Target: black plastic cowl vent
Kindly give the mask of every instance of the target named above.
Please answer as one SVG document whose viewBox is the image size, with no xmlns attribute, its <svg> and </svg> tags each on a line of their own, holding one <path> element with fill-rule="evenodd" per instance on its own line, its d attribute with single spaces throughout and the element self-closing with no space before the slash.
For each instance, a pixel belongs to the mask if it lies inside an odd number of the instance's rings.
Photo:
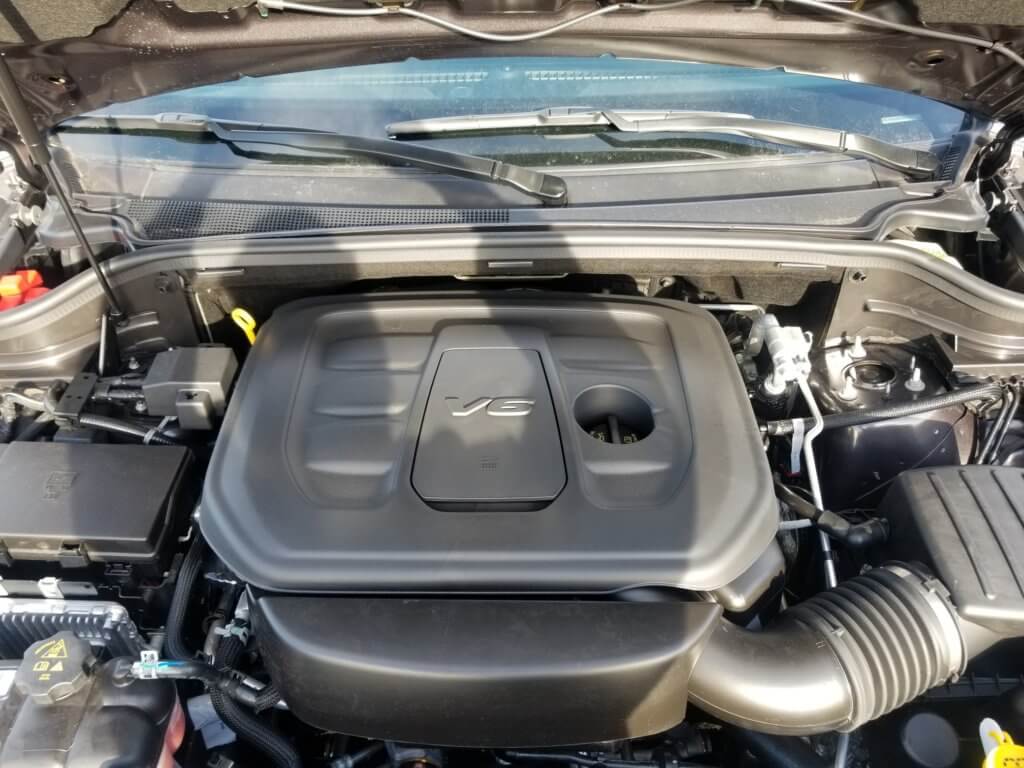
<svg viewBox="0 0 1024 768">
<path fill-rule="evenodd" d="M 960 164 L 963 155 L 962 151 L 958 148 L 951 147 L 946 153 L 942 160 L 942 163 L 937 175 L 938 179 L 942 181 L 950 181 L 954 180 L 956 172 Z"/>
<path fill-rule="evenodd" d="M 308 230 L 414 225 L 449 224 L 502 224 L 508 221 L 509 215 L 507 209 L 407 208 L 328 206 L 225 202 L 164 198 L 130 199 L 121 212 L 132 220 L 142 238 L 153 240 L 185 239 L 198 237 Z"/>
</svg>

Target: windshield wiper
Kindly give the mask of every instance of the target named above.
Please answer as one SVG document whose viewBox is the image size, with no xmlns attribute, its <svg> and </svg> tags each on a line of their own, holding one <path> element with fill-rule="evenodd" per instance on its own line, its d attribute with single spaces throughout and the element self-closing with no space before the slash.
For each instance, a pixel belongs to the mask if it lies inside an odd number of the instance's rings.
<svg viewBox="0 0 1024 768">
<path fill-rule="evenodd" d="M 567 191 L 564 180 L 557 176 L 487 158 L 407 144 L 390 139 L 377 139 L 326 131 L 297 128 L 283 125 L 223 120 L 207 116 L 178 113 L 162 113 L 151 115 L 101 115 L 73 117 L 60 124 L 59 130 L 77 130 L 123 132 L 153 132 L 177 134 L 201 134 L 231 145 L 271 145 L 316 153 L 364 155 L 395 164 L 401 164 L 477 180 L 507 185 L 538 199 L 547 205 L 566 205 Z"/>
<path fill-rule="evenodd" d="M 386 132 L 397 139 L 519 130 L 555 130 L 577 127 L 594 127 L 626 133 L 691 133 L 728 134 L 785 145 L 842 153 L 872 161 L 914 177 L 930 176 L 940 167 L 939 158 L 932 153 L 883 141 L 866 135 L 802 124 L 758 119 L 746 114 L 703 112 L 636 110 L 603 110 L 581 107 L 557 107 L 522 113 L 468 115 L 405 121 L 387 125 Z"/>
</svg>

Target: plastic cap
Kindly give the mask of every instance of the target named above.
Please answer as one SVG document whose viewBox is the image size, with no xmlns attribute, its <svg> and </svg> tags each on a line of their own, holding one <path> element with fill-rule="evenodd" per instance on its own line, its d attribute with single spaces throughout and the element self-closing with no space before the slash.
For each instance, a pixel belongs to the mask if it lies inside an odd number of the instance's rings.
<svg viewBox="0 0 1024 768">
<path fill-rule="evenodd" d="M 15 684 L 22 693 L 40 704 L 56 703 L 82 690 L 88 683 L 89 673 L 95 661 L 90 644 L 69 631 L 62 631 L 29 647 L 16 674 Z"/>
<path fill-rule="evenodd" d="M 903 724 L 900 735 L 903 748 L 915 768 L 950 768 L 958 762 L 960 754 L 958 736 L 952 725 L 944 718 L 932 712 L 920 712 L 913 715 Z"/>
<path fill-rule="evenodd" d="M 46 294 L 50 290 L 43 285 L 43 278 L 37 270 L 19 270 L 12 274 L 0 276 L 0 311 L 13 308 Z"/>
<path fill-rule="evenodd" d="M 1024 764 L 1024 745 L 1015 744 L 1009 734 L 1002 730 L 998 723 L 990 718 L 986 718 L 981 724 L 979 729 L 983 747 L 986 752 L 986 758 L 982 768 L 1013 768 Z"/>
</svg>

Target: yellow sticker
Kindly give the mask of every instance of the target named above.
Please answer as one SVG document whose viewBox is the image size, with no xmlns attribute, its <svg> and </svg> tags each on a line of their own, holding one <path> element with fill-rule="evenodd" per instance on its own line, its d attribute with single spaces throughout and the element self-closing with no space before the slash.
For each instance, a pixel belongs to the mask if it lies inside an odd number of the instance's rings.
<svg viewBox="0 0 1024 768">
<path fill-rule="evenodd" d="M 38 676 L 38 680 L 41 681 L 46 681 L 50 680 L 52 674 L 48 673 L 43 673 Z"/>
<path fill-rule="evenodd" d="M 50 668 L 49 672 L 60 672 L 64 671 L 63 663 L 60 661 L 56 661 Z"/>
<path fill-rule="evenodd" d="M 61 639 L 59 640 L 51 641 L 41 646 L 34 653 L 41 658 L 54 659 L 68 659 L 68 653 L 65 640 Z"/>
<path fill-rule="evenodd" d="M 50 663 L 47 661 L 40 661 L 35 663 L 33 667 L 33 671 L 38 672 L 45 672 L 49 670 Z"/>
</svg>

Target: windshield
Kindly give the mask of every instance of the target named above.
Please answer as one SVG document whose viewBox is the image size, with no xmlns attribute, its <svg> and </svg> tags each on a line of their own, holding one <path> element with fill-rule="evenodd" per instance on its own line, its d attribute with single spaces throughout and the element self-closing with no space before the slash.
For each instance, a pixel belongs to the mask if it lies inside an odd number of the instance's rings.
<svg viewBox="0 0 1024 768">
<path fill-rule="evenodd" d="M 912 143 L 928 149 L 947 141 L 964 123 L 963 111 L 922 97 L 856 83 L 787 72 L 681 62 L 621 59 L 609 55 L 595 58 L 520 57 L 406 61 L 250 78 L 163 94 L 113 106 L 94 114 L 196 113 L 227 120 L 270 122 L 384 139 L 388 124 L 409 120 L 459 115 L 525 112 L 557 106 L 582 106 L 610 110 L 691 110 L 740 113 L 763 119 L 801 123 L 854 132 L 892 143 Z M 415 140 L 434 147 L 534 166 L 568 166 L 661 161 L 710 161 L 741 155 L 776 155 L 807 153 L 807 149 L 736 136 L 659 133 L 627 136 L 598 130 L 548 131 L 507 131 L 479 134 L 420 137 Z M 215 142 L 162 136 L 77 132 L 61 134 L 61 143 L 74 153 L 225 166 L 272 161 L 256 153 L 239 153 Z M 367 158 L 332 158 L 320 156 L 304 162 L 375 164 Z"/>
</svg>

